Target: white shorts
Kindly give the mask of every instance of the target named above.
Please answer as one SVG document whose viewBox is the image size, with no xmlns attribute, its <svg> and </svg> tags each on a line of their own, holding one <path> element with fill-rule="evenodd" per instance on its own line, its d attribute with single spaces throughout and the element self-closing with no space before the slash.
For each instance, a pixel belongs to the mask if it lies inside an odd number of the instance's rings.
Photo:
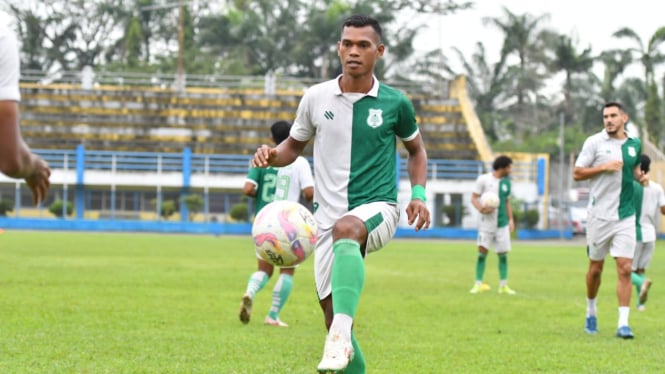
<svg viewBox="0 0 665 374">
<path fill-rule="evenodd" d="M 359 218 L 364 222 L 368 232 L 366 247 L 366 254 L 379 250 L 388 243 L 395 233 L 399 217 L 399 209 L 394 205 L 383 202 L 376 202 L 360 206 L 344 214 L 344 216 L 350 215 Z M 314 272 L 317 291 L 320 301 L 331 294 L 331 281 L 332 267 L 334 259 L 333 248 L 332 227 L 327 229 L 319 231 L 319 235 L 314 254 Z"/>
<path fill-rule="evenodd" d="M 637 242 L 635 248 L 634 255 L 632 263 L 632 270 L 634 271 L 638 269 L 647 269 L 652 259 L 655 247 L 655 242 Z"/>
<path fill-rule="evenodd" d="M 610 221 L 599 219 L 593 216 L 589 217 L 587 225 L 587 249 L 589 259 L 595 261 L 602 261 L 609 254 L 613 257 L 633 258 L 636 242 L 636 238 L 635 215 L 616 221 Z"/>
<path fill-rule="evenodd" d="M 495 253 L 503 253 L 511 251 L 510 230 L 510 225 L 503 226 L 505 227 L 498 228 L 494 231 L 478 231 L 477 245 L 487 249 L 493 248 Z"/>
</svg>

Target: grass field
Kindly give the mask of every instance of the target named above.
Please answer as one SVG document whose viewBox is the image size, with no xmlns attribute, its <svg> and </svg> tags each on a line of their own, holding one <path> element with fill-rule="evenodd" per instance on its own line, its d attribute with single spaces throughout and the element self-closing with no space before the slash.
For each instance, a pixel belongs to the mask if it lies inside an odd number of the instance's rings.
<svg viewBox="0 0 665 374">
<path fill-rule="evenodd" d="M 0 236 L 0 373 L 314 373 L 321 354 L 325 332 L 314 289 L 311 258 L 298 269 L 292 295 L 280 317 L 291 326 L 285 330 L 261 324 L 270 306 L 273 279 L 257 297 L 252 323 L 242 326 L 237 317 L 239 301 L 255 263 L 250 237 L 42 232 L 6 232 Z M 649 275 L 655 281 L 646 312 L 631 311 L 630 320 L 636 339 L 627 342 L 614 337 L 618 313 L 615 292 L 616 273 L 612 261 L 607 262 L 599 303 L 599 335 L 590 337 L 583 332 L 585 305 L 584 277 L 587 261 L 582 243 L 515 243 L 510 259 L 510 284 L 519 294 L 512 296 L 495 294 L 498 276 L 496 255 L 489 257 L 486 278 L 494 290 L 483 294 L 469 295 L 475 267 L 474 242 L 394 240 L 389 246 L 367 258 L 367 279 L 355 327 L 368 363 L 368 373 L 603 373 L 662 372 L 665 364 L 660 350 L 665 344 L 665 286 L 665 268 L 660 257 L 664 246 L 660 242 Z"/>
</svg>

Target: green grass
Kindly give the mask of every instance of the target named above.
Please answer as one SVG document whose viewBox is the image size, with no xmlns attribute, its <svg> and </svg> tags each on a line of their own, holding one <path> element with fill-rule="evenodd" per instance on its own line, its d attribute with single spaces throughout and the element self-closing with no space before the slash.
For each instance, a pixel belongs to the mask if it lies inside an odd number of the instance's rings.
<svg viewBox="0 0 665 374">
<path fill-rule="evenodd" d="M 0 373 L 313 373 L 321 354 L 325 331 L 314 288 L 311 258 L 297 270 L 293 293 L 280 317 L 291 326 L 285 330 L 266 326 L 261 323 L 269 308 L 274 278 L 257 297 L 252 323 L 243 326 L 237 319 L 239 299 L 256 264 L 250 238 L 176 235 L 27 232 L 6 232 L 0 236 Z M 617 320 L 616 273 L 612 259 L 608 259 L 599 301 L 599 335 L 590 337 L 583 332 L 585 305 L 584 277 L 587 265 L 583 243 L 515 243 L 510 259 L 510 284 L 519 293 L 514 296 L 498 295 L 496 256 L 489 256 L 486 277 L 494 290 L 470 296 L 475 263 L 475 243 L 467 241 L 395 240 L 384 249 L 367 257 L 367 280 L 356 321 L 355 330 L 366 357 L 370 373 L 484 373 L 579 372 L 602 373 L 663 372 L 661 351 L 665 335 L 665 300 L 660 290 L 665 281 L 665 268 L 660 262 L 661 242 L 648 275 L 655 281 L 646 312 L 631 311 L 631 326 L 637 337 L 633 342 L 614 338 Z"/>
</svg>

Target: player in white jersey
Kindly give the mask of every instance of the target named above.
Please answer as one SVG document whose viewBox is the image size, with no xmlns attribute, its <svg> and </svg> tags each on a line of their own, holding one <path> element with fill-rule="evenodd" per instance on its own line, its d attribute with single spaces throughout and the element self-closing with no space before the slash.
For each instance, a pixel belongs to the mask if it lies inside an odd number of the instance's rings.
<svg viewBox="0 0 665 374">
<path fill-rule="evenodd" d="M 352 328 L 365 278 L 364 255 L 380 249 L 392 238 L 398 223 L 396 155 L 396 137 L 400 138 L 408 154 L 408 171 L 412 187 L 411 200 L 406 208 L 408 223 L 417 230 L 429 228 L 430 215 L 425 202 L 425 187 L 427 172 L 427 155 L 416 121 L 413 105 L 403 93 L 379 82 L 374 73 L 375 64 L 384 53 L 379 22 L 370 17 L 355 14 L 344 22 L 337 50 L 342 66 L 342 74 L 334 79 L 309 88 L 300 102 L 290 137 L 274 149 L 264 145 L 257 150 L 253 161 L 255 166 L 286 165 L 302 152 L 309 140 L 314 138 L 315 214 L 320 231 L 315 254 L 315 276 L 317 291 L 328 332 L 325 343 L 323 357 L 316 369 L 320 372 L 366 373 L 365 361 Z"/>
<path fill-rule="evenodd" d="M 498 293 L 512 295 L 517 293 L 509 287 L 507 282 L 508 274 L 508 267 L 507 254 L 511 250 L 510 233 L 515 229 L 509 197 L 511 193 L 511 185 L 509 177 L 512 169 L 512 159 L 504 154 L 496 158 L 493 163 L 493 171 L 479 176 L 472 194 L 472 204 L 481 214 L 478 230 L 478 237 L 477 241 L 478 253 L 476 264 L 476 277 L 474 285 L 469 292 L 473 294 L 489 290 L 490 286 L 483 282 L 486 261 L 486 257 L 490 247 L 493 247 L 498 256 L 498 263 L 500 279 Z M 482 193 L 493 192 L 499 197 L 499 207 L 484 206 L 480 200 Z"/>
<path fill-rule="evenodd" d="M 0 172 L 10 177 L 25 180 L 32 193 L 33 201 L 36 205 L 43 201 L 50 186 L 50 170 L 46 162 L 37 155 L 33 153 L 22 138 L 19 123 L 19 107 L 20 95 L 19 86 L 20 66 L 17 41 L 13 32 L 5 25 L 0 25 L 0 77 Z"/>
<path fill-rule="evenodd" d="M 245 196 L 255 197 L 255 213 L 271 202 L 278 200 L 288 200 L 298 202 L 302 196 L 311 203 L 313 197 L 313 178 L 309 162 L 303 157 L 298 157 L 294 162 L 283 167 L 257 168 L 251 168 L 243 189 Z M 266 284 L 273 273 L 275 267 L 257 255 L 258 270 L 251 275 L 242 298 L 239 315 L 241 322 L 247 324 L 250 320 L 254 297 Z M 280 320 L 279 315 L 291 292 L 295 267 L 280 267 L 280 275 L 273 289 L 271 309 L 263 322 L 267 325 L 283 327 L 289 326 Z M 288 137 L 291 126 L 288 122 L 278 121 L 271 126 L 271 139 L 278 144 Z"/>
<path fill-rule="evenodd" d="M 641 311 L 646 309 L 645 304 L 652 281 L 645 276 L 645 271 L 648 267 L 652 259 L 655 247 L 656 239 L 656 228 L 659 224 L 659 219 L 661 214 L 665 214 L 665 194 L 661 185 L 650 180 L 644 186 L 634 181 L 634 200 L 636 212 L 636 243 L 632 266 L 631 280 L 639 296 L 637 309 Z M 642 154 L 640 168 L 643 173 L 648 176 L 651 161 L 649 156 Z"/>
<path fill-rule="evenodd" d="M 617 337 L 632 340 L 633 334 L 628 323 L 631 292 L 631 269 L 635 243 L 635 212 L 633 200 L 633 180 L 643 181 L 647 178 L 641 174 L 639 167 L 641 148 L 639 139 L 629 137 L 624 128 L 629 117 L 618 102 L 608 102 L 603 107 L 602 114 L 604 130 L 587 138 L 575 163 L 573 177 L 575 181 L 589 180 L 590 184 L 587 233 L 587 251 L 589 259 L 589 265 L 586 277 L 587 309 L 585 325 L 585 332 L 592 334 L 597 333 L 597 296 L 601 281 L 604 259 L 608 254 L 615 259 L 618 276 L 617 291 L 619 310 Z"/>
</svg>

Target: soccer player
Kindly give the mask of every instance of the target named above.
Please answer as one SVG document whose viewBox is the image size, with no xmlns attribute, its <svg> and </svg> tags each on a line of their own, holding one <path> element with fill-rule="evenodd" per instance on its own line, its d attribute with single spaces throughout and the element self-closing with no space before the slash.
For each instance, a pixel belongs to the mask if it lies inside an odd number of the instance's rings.
<svg viewBox="0 0 665 374">
<path fill-rule="evenodd" d="M 365 360 L 352 329 L 365 279 L 364 255 L 381 249 L 392 237 L 397 227 L 399 211 L 397 206 L 396 137 L 400 138 L 408 154 L 408 169 L 412 192 L 406 211 L 408 224 L 415 225 L 415 231 L 428 228 L 430 224 L 430 213 L 425 203 L 426 197 L 427 155 L 416 121 L 415 110 L 409 99 L 401 92 L 380 82 L 374 74 L 375 65 L 384 53 L 381 25 L 374 19 L 363 15 L 353 15 L 345 20 L 337 47 L 343 73 L 334 79 L 313 86 L 306 91 L 298 107 L 296 117 L 288 139 L 274 148 L 264 145 L 257 149 L 253 162 L 258 167 L 286 165 L 302 152 L 308 141 L 314 137 L 315 214 L 320 232 L 315 252 L 315 278 L 318 295 L 328 331 L 325 342 L 323 356 L 317 368 L 319 372 L 365 373 Z"/>
<path fill-rule="evenodd" d="M 617 291 L 619 317 L 616 337 L 632 340 L 633 334 L 629 326 L 629 308 L 631 293 L 631 269 L 636 240 L 635 213 L 633 198 L 634 189 L 633 178 L 641 182 L 646 179 L 639 169 L 641 149 L 640 139 L 629 137 L 625 130 L 625 126 L 628 116 L 619 102 L 608 102 L 603 106 L 602 117 L 604 124 L 603 130 L 587 138 L 575 163 L 573 177 L 575 181 L 589 180 L 590 188 L 589 194 L 591 203 L 588 210 L 588 220 L 586 238 L 589 263 L 586 279 L 587 308 L 585 326 L 585 331 L 590 334 L 597 334 L 597 296 L 601 281 L 604 259 L 608 254 L 615 259 L 618 276 Z"/>
<path fill-rule="evenodd" d="M 492 166 L 494 171 L 481 175 L 477 178 L 471 201 L 474 207 L 481 213 L 479 225 L 477 242 L 478 248 L 478 255 L 476 263 L 476 281 L 469 293 L 475 294 L 489 290 L 490 285 L 483 283 L 487 254 L 491 246 L 498 255 L 498 264 L 500 280 L 498 292 L 502 294 L 514 295 L 516 292 L 509 287 L 507 282 L 508 276 L 508 265 L 507 256 L 511 248 L 510 234 L 514 229 L 514 222 L 510 203 L 511 183 L 509 177 L 512 170 L 512 158 L 502 155 L 495 159 Z M 495 208 L 482 205 L 480 198 L 484 192 L 494 192 L 499 198 L 499 206 Z"/>
<path fill-rule="evenodd" d="M 22 138 L 19 125 L 19 108 L 20 94 L 19 87 L 20 65 L 17 40 L 13 32 L 6 25 L 0 25 L 0 77 L 0 172 L 12 178 L 24 179 L 32 193 L 34 205 L 37 205 L 44 200 L 50 186 L 50 170 L 47 163 L 37 155 L 33 153 Z"/>
<path fill-rule="evenodd" d="M 631 280 L 639 296 L 637 309 L 641 311 L 645 310 L 648 293 L 652 283 L 650 279 L 646 278 L 645 271 L 652 259 L 655 247 L 656 235 L 656 228 L 658 224 L 660 214 L 665 214 L 665 194 L 661 185 L 649 180 L 644 186 L 640 183 L 634 182 L 634 200 L 636 212 L 636 244 L 632 264 Z M 648 177 L 651 160 L 647 155 L 642 153 L 640 167 L 642 173 Z"/>
<path fill-rule="evenodd" d="M 309 202 L 313 200 L 314 190 L 313 186 L 314 182 L 309 162 L 303 157 L 297 157 L 293 162 L 283 167 L 251 168 L 243 189 L 245 195 L 255 198 L 255 213 L 259 212 L 264 206 L 273 201 L 282 200 L 289 200 L 298 202 L 301 195 Z M 273 289 L 271 309 L 263 322 L 267 325 L 282 327 L 289 326 L 279 319 L 279 314 L 291 293 L 294 271 L 295 267 L 280 267 L 280 275 Z M 275 267 L 261 258 L 257 254 L 258 270 L 251 275 L 241 302 L 239 317 L 242 322 L 246 324 L 250 321 L 253 300 L 255 296 L 266 284 L 273 273 Z M 271 126 L 271 139 L 278 145 L 288 137 L 291 126 L 288 122 L 278 121 Z"/>
</svg>

